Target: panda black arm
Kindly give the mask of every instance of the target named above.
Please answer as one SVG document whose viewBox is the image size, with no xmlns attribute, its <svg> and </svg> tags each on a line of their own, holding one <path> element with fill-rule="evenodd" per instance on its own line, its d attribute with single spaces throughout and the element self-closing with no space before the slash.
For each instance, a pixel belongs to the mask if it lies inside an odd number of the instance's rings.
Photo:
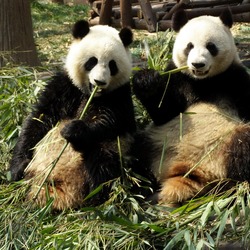
<svg viewBox="0 0 250 250">
<path fill-rule="evenodd" d="M 72 117 L 81 100 L 81 92 L 75 87 L 72 84 L 68 77 L 63 73 L 54 76 L 42 92 L 41 92 L 36 105 L 34 105 L 32 113 L 28 116 L 23 125 L 21 133 L 15 146 L 13 152 L 13 156 L 10 162 L 9 171 L 10 169 L 12 181 L 22 179 L 24 170 L 32 158 L 33 154 L 33 149 L 38 142 L 44 137 L 47 132 L 61 120 L 67 118 Z"/>
<path fill-rule="evenodd" d="M 163 124 L 179 114 L 179 113 L 184 111 L 188 103 L 186 102 L 194 100 L 191 93 L 190 85 L 186 79 L 184 74 L 180 73 L 172 74 L 169 81 L 169 74 L 164 74 L 160 75 L 160 73 L 154 70 L 150 69 L 145 69 L 137 72 L 133 77 L 132 82 L 133 86 L 133 90 L 136 96 L 141 102 L 148 112 L 150 116 L 156 125 L 160 125 Z M 167 71 L 172 69 L 176 67 L 171 63 L 166 70 Z M 190 99 L 186 96 L 190 94 Z M 165 88 L 167 88 L 166 92 L 164 95 Z"/>
<path fill-rule="evenodd" d="M 91 144 L 98 143 L 107 140 L 111 140 L 115 139 L 119 135 L 124 135 L 127 133 L 133 133 L 136 129 L 133 105 L 131 96 L 131 92 L 129 84 L 127 84 L 118 88 L 118 89 L 99 97 L 93 99 L 88 109 L 85 117 L 81 120 L 75 120 L 66 125 L 61 132 L 62 136 L 70 142 L 76 150 L 80 150 L 87 147 Z"/>
<path fill-rule="evenodd" d="M 233 99 L 233 103 L 235 103 L 237 109 L 239 114 L 240 118 L 248 122 L 250 121 L 250 75 L 249 75 L 244 67 L 236 64 L 231 67 L 232 68 L 231 73 L 232 74 L 230 80 L 233 83 L 234 87 L 232 87 Z M 237 85 L 234 84 L 236 83 Z"/>
</svg>

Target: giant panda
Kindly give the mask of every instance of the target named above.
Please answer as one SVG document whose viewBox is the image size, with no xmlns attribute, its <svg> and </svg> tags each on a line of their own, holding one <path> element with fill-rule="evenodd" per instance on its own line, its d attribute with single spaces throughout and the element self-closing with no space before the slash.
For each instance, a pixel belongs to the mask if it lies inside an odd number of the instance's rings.
<svg viewBox="0 0 250 250">
<path fill-rule="evenodd" d="M 184 9 L 176 12 L 172 20 L 173 28 L 177 33 L 174 43 L 172 54 L 172 61 L 168 64 L 164 73 L 151 69 L 142 69 L 134 74 L 132 82 L 135 95 L 142 103 L 154 122 L 147 127 L 140 137 L 146 146 L 142 147 L 140 155 L 147 154 L 150 166 L 160 183 L 158 198 L 158 203 L 175 206 L 195 197 L 206 194 L 216 184 L 221 183 L 221 187 L 228 187 L 236 181 L 250 181 L 250 77 L 239 58 L 233 37 L 230 30 L 233 24 L 232 15 L 228 8 L 219 17 L 211 16 L 201 16 L 189 20 Z M 165 72 L 185 66 L 189 66 L 184 70 L 169 75 Z"/>
<path fill-rule="evenodd" d="M 104 189 L 90 199 L 85 200 L 89 193 L 101 185 L 121 175 L 121 157 L 129 160 L 129 153 L 136 127 L 133 104 L 131 94 L 130 79 L 132 66 L 129 47 L 133 39 L 132 31 L 128 28 L 124 28 L 119 31 L 109 26 L 101 25 L 90 27 L 87 21 L 82 20 L 75 23 L 73 30 L 73 41 L 66 58 L 65 69 L 54 75 L 40 94 L 37 102 L 34 106 L 32 112 L 23 124 L 21 133 L 14 148 L 9 170 L 13 181 L 19 180 L 24 177 L 30 184 L 30 188 L 27 199 L 35 199 L 36 204 L 43 207 L 50 198 L 54 199 L 52 207 L 56 210 L 60 210 L 68 208 L 77 208 L 86 204 L 97 205 L 104 201 L 108 196 L 108 189 Z M 79 119 L 81 112 L 85 107 L 96 84 L 98 89 L 90 103 L 83 118 Z M 53 167 L 52 162 L 58 161 Z"/>
</svg>

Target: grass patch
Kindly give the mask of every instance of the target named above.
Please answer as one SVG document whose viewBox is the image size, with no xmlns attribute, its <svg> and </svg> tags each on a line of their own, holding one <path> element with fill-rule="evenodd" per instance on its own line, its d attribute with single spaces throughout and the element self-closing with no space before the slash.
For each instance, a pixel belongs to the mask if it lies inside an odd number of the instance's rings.
<svg viewBox="0 0 250 250">
<path fill-rule="evenodd" d="M 246 247 L 249 241 L 249 225 L 250 219 L 249 214 L 250 210 L 249 188 L 248 184 L 243 183 L 218 196 L 210 195 L 191 201 L 187 204 L 172 211 L 165 207 L 145 205 L 138 202 L 139 198 L 127 192 L 127 189 L 118 178 L 113 184 L 113 192 L 109 201 L 98 207 L 88 207 L 75 211 L 65 211 L 57 214 L 50 212 L 51 200 L 43 209 L 35 209 L 25 202 L 25 194 L 27 189 L 24 182 L 7 185 L 3 185 L 0 192 L 1 205 L 0 210 L 0 245 L 5 249 L 134 249 L 202 249 L 206 246 L 210 249 L 216 249 L 218 243 L 230 241 L 239 241 Z"/>
<path fill-rule="evenodd" d="M 32 4 L 32 11 L 33 23 L 34 35 L 36 42 L 40 60 L 43 62 L 43 65 L 57 65 L 61 66 L 64 61 L 68 48 L 71 43 L 72 39 L 71 30 L 73 24 L 77 21 L 83 19 L 87 19 L 89 7 L 88 5 L 81 5 L 69 6 L 53 4 L 44 4 L 34 1 Z"/>
<path fill-rule="evenodd" d="M 6 171 L 11 152 L 21 128 L 23 120 L 31 110 L 32 104 L 36 101 L 37 95 L 53 72 L 63 64 L 63 59 L 67 53 L 68 47 L 71 42 L 70 30 L 73 23 L 78 20 L 87 16 L 88 6 L 67 6 L 32 2 L 32 12 L 35 38 L 40 58 L 43 64 L 43 68 L 13 67 L 9 66 L 0 70 L 0 155 L 0 249 L 127 249 L 168 249 L 216 249 L 220 243 L 230 241 L 238 241 L 244 246 L 249 246 L 250 212 L 250 189 L 248 183 L 241 183 L 223 193 L 218 187 L 205 197 L 194 199 L 177 209 L 173 209 L 156 205 L 152 206 L 143 200 L 143 198 L 131 192 L 129 183 L 137 180 L 129 171 L 125 171 L 123 179 L 117 178 L 110 183 L 112 190 L 109 200 L 99 207 L 87 207 L 77 210 L 69 210 L 58 213 L 50 211 L 53 200 L 49 200 L 45 208 L 35 208 L 32 203 L 25 200 L 28 190 L 28 184 L 25 180 L 14 183 L 8 183 L 6 176 Z M 135 57 L 149 67 L 161 70 L 171 57 L 172 34 L 166 31 L 158 33 L 142 42 L 141 35 L 136 34 L 132 52 Z M 141 127 L 148 123 L 150 119 L 139 103 L 135 99 L 137 120 Z M 169 41 L 168 46 L 165 41 Z"/>
</svg>

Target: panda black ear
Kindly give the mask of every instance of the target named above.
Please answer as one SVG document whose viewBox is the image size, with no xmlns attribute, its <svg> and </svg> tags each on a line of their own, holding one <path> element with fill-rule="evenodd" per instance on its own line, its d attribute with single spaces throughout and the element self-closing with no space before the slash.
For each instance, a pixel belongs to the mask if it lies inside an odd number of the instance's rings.
<svg viewBox="0 0 250 250">
<path fill-rule="evenodd" d="M 186 13 L 185 11 L 181 9 L 181 10 L 176 11 L 173 15 L 172 20 L 172 26 L 173 30 L 177 32 L 188 22 L 188 18 Z"/>
<path fill-rule="evenodd" d="M 223 11 L 220 16 L 220 18 L 223 24 L 228 27 L 231 28 L 233 24 L 233 19 L 231 10 L 228 8 L 227 8 L 224 10 Z"/>
<path fill-rule="evenodd" d="M 89 23 L 88 22 L 84 20 L 79 20 L 81 21 L 77 21 L 74 25 L 72 30 L 72 34 L 75 39 L 81 39 L 88 34 L 89 30 L 90 30 L 89 25 Z"/>
<path fill-rule="evenodd" d="M 123 27 L 119 33 L 120 38 L 122 42 L 125 47 L 129 46 L 133 41 L 133 34 L 131 30 L 132 29 L 130 29 L 126 27 L 124 27 L 124 29 Z"/>
</svg>

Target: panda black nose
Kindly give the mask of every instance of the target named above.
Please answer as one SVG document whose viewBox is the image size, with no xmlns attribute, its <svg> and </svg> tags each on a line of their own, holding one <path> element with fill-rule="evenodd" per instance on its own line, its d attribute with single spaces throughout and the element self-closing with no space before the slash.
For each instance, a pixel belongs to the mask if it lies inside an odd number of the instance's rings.
<svg viewBox="0 0 250 250">
<path fill-rule="evenodd" d="M 192 63 L 193 66 L 197 69 L 204 67 L 206 65 L 203 63 Z"/>
<path fill-rule="evenodd" d="M 95 83 L 96 81 L 97 86 L 102 86 L 106 85 L 106 82 L 100 81 L 101 80 L 94 79 Z"/>
</svg>

